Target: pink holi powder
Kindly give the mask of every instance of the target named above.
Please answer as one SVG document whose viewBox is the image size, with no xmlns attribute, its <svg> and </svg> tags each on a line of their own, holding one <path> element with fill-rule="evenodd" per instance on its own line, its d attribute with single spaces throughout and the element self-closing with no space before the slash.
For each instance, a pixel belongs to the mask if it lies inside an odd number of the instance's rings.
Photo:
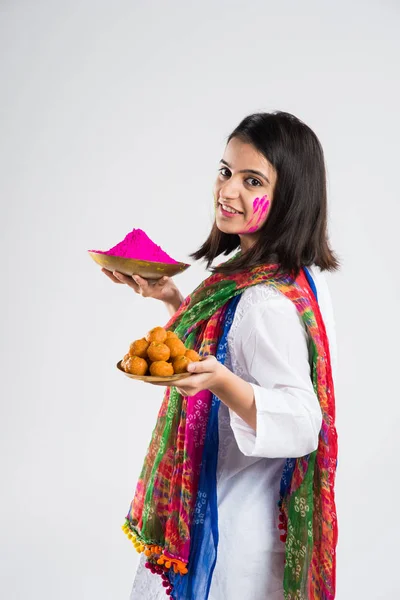
<svg viewBox="0 0 400 600">
<path fill-rule="evenodd" d="M 269 207 L 270 202 L 266 195 L 261 198 L 256 197 L 253 203 L 253 215 L 247 225 L 246 230 L 242 233 L 252 233 L 258 230 L 261 221 L 265 215 Z M 254 219 L 256 219 L 255 225 L 251 225 L 254 223 Z"/>
<path fill-rule="evenodd" d="M 260 224 L 266 213 L 268 209 L 270 203 L 268 199 L 267 201 L 265 196 L 258 202 L 255 214 L 259 213 L 257 217 L 256 225 L 250 229 L 252 230 L 250 231 L 255 231 L 259 228 Z"/>
<path fill-rule="evenodd" d="M 150 239 L 142 229 L 134 229 L 129 233 L 127 234 L 123 241 L 119 243 L 106 252 L 97 250 L 91 250 L 94 252 L 120 257 L 132 259 L 171 264 L 176 264 L 179 262 L 172 258 Z"/>
</svg>

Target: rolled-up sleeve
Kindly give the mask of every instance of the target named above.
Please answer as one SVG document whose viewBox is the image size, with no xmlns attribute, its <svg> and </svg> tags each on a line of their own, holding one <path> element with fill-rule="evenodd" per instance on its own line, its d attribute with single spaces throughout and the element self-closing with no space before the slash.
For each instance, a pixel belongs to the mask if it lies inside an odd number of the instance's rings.
<svg viewBox="0 0 400 600">
<path fill-rule="evenodd" d="M 273 458 L 300 457 L 316 450 L 322 422 L 322 415 L 318 399 L 312 386 L 309 356 L 308 337 L 294 304 L 282 294 L 276 293 L 266 300 L 250 307 L 243 316 L 236 329 L 232 344 L 236 364 L 241 364 L 243 368 L 242 376 L 253 386 L 256 409 L 256 431 L 230 409 L 230 422 L 239 448 L 245 456 Z"/>
</svg>

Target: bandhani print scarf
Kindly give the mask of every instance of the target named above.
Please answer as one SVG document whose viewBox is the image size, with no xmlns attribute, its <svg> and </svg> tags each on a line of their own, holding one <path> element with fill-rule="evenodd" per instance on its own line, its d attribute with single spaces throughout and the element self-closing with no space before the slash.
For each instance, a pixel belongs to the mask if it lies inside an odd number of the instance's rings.
<svg viewBox="0 0 400 600">
<path fill-rule="evenodd" d="M 214 355 L 223 363 L 226 355 L 227 336 L 241 293 L 250 286 L 265 283 L 282 293 L 294 303 L 308 332 L 312 350 L 312 383 L 320 404 L 323 419 L 317 450 L 304 457 L 287 459 L 283 471 L 278 502 L 280 539 L 285 545 L 285 562 L 283 584 L 285 600 L 335 600 L 336 548 L 338 534 L 334 492 L 335 475 L 337 463 L 337 435 L 335 427 L 335 403 L 328 340 L 319 308 L 303 269 L 295 280 L 292 276 L 276 276 L 278 264 L 268 264 L 231 276 L 213 274 L 193 291 L 165 327 L 176 332 L 189 348 L 197 350 L 201 356 Z M 219 399 L 206 389 L 191 397 L 182 396 L 175 387 L 167 387 L 131 505 L 122 528 L 137 550 L 147 556 L 146 565 L 155 576 L 160 576 L 167 595 L 176 600 L 207 600 L 217 555 L 218 537 L 218 516 L 216 490 L 216 472 L 218 448 L 218 417 Z"/>
</svg>

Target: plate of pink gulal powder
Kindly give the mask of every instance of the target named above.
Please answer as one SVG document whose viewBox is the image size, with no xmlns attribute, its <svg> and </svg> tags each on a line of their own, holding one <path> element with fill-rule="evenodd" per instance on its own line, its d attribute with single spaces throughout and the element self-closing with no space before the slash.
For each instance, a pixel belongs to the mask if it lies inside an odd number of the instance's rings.
<svg viewBox="0 0 400 600">
<path fill-rule="evenodd" d="M 190 265 L 185 263 L 179 262 L 172 258 L 149 238 L 145 232 L 140 229 L 133 229 L 122 241 L 108 251 L 92 250 L 88 251 L 93 260 L 102 267 L 112 272 L 116 271 L 129 276 L 136 274 L 147 279 L 157 280 L 164 276 L 171 277 L 187 269 Z"/>
</svg>

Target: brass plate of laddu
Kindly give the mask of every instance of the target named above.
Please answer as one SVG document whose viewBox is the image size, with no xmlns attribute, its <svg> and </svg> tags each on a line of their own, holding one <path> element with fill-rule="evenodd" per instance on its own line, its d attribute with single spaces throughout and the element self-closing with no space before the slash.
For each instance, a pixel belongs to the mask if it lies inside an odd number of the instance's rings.
<svg viewBox="0 0 400 600">
<path fill-rule="evenodd" d="M 150 383 L 158 383 L 171 382 L 183 379 L 191 376 L 192 373 L 187 372 L 180 374 L 175 374 L 171 376 L 164 376 L 166 377 L 158 376 L 144 376 L 134 375 L 125 371 L 121 365 L 122 361 L 119 361 L 116 366 L 117 366 L 118 370 L 125 374 L 128 377 L 134 379 L 139 380 Z"/>
</svg>

